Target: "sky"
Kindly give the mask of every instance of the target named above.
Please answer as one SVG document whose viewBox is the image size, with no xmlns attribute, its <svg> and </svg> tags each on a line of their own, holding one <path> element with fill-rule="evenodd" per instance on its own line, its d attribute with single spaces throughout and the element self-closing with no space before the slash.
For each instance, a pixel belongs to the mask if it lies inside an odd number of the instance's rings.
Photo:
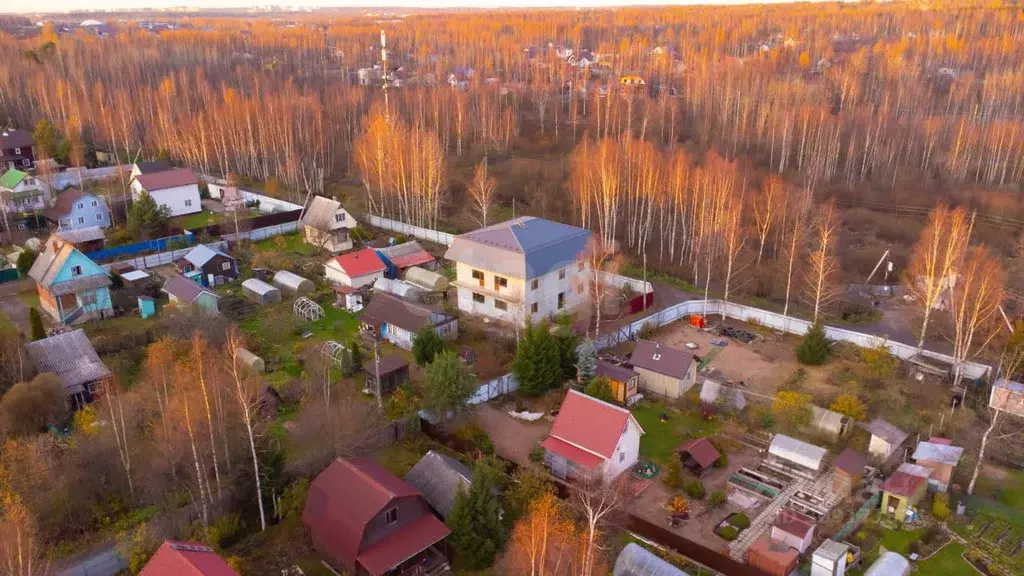
<svg viewBox="0 0 1024 576">
<path fill-rule="evenodd" d="M 385 7 L 480 8 L 505 7 L 518 8 L 541 7 L 603 7 L 629 5 L 715 4 L 756 3 L 756 0 L 565 0 L 276 0 L 245 1 L 241 0 L 38 0 L 34 2 L 17 2 L 13 0 L 4 0 L 1 4 L 11 4 L 0 8 L 0 12 L 12 11 L 17 12 L 57 12 L 91 10 L 158 9 L 179 7 L 198 8 L 233 8 L 272 5 L 286 7 L 300 6 L 307 7 Z"/>
</svg>

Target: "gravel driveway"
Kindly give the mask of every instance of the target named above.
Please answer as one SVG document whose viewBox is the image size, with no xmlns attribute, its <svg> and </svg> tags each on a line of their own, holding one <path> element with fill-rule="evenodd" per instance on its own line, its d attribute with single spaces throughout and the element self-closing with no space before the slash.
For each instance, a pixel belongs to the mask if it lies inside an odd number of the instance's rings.
<svg viewBox="0 0 1024 576">
<path fill-rule="evenodd" d="M 542 418 L 536 422 L 527 422 L 515 419 L 496 407 L 489 404 L 480 404 L 474 412 L 474 420 L 488 435 L 493 442 L 499 455 L 521 465 L 535 467 L 539 465 L 529 460 L 529 456 L 536 444 L 548 436 L 552 423 Z"/>
</svg>

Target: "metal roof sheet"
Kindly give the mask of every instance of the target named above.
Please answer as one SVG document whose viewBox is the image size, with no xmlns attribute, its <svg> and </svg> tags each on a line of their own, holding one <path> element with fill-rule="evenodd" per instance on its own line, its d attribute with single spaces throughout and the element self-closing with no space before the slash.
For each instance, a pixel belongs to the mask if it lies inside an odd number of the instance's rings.
<svg viewBox="0 0 1024 576">
<path fill-rule="evenodd" d="M 687 576 L 689 575 L 636 543 L 629 543 L 622 550 L 617 558 L 612 572 L 613 576 Z"/>
<path fill-rule="evenodd" d="M 813 470 L 820 470 L 828 450 L 782 434 L 776 434 L 773 438 L 769 450 L 770 454 L 788 461 Z"/>
<path fill-rule="evenodd" d="M 444 258 L 515 278 L 532 279 L 575 262 L 585 251 L 593 233 L 588 230 L 537 217 L 522 217 L 456 236 Z"/>
<path fill-rule="evenodd" d="M 948 445 L 933 442 L 922 441 L 918 445 L 912 457 L 915 460 L 922 460 L 941 463 L 955 466 L 959 461 L 963 453 L 964 449 L 960 447 Z"/>
<path fill-rule="evenodd" d="M 85 384 L 109 377 L 111 373 L 98 356 L 83 330 L 78 329 L 73 331 L 28 343 L 24 345 L 38 372 L 54 372 L 63 382 L 69 394 L 82 392 Z"/>
<path fill-rule="evenodd" d="M 454 459 L 434 451 L 430 450 L 416 463 L 406 476 L 406 480 L 418 489 L 427 501 L 441 516 L 446 518 L 453 506 L 456 495 L 460 489 L 464 489 L 468 492 L 472 482 L 472 473 L 468 467 Z"/>
</svg>

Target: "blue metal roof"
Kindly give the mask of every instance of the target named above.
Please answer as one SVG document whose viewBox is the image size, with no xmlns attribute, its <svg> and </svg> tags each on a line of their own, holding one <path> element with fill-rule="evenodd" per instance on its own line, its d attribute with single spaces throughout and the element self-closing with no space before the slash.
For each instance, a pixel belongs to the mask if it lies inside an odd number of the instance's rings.
<svg viewBox="0 0 1024 576">
<path fill-rule="evenodd" d="M 592 234 L 589 230 L 537 217 L 522 217 L 457 236 L 445 257 L 454 261 L 520 278 L 531 279 L 568 265 L 575 261 L 585 252 Z"/>
</svg>

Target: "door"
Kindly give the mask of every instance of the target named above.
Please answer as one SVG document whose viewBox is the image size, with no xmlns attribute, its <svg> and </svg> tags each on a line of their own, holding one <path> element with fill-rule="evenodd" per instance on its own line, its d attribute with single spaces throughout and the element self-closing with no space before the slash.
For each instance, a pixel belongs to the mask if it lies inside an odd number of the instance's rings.
<svg viewBox="0 0 1024 576">
<path fill-rule="evenodd" d="M 549 464 L 552 475 L 563 480 L 566 479 L 568 472 L 568 462 L 562 457 L 549 452 L 550 458 Z"/>
</svg>

